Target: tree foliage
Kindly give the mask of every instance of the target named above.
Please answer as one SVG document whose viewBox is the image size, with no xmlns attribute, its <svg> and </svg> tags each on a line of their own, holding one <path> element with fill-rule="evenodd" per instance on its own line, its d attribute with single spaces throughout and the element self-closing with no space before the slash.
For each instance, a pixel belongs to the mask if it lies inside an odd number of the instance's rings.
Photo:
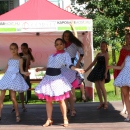
<svg viewBox="0 0 130 130">
<path fill-rule="evenodd" d="M 5 13 L 8 12 L 8 1 L 0 1 L 0 15 Z"/>
<path fill-rule="evenodd" d="M 93 30 L 94 44 L 94 48 L 96 48 L 98 47 L 101 40 L 105 40 L 111 45 L 113 49 L 118 49 L 118 44 L 122 43 L 123 45 L 124 41 L 124 36 L 127 30 L 126 27 L 130 27 L 130 0 L 77 0 L 77 3 L 81 5 L 79 6 L 85 5 L 84 10 L 80 10 L 80 8 L 74 7 L 77 11 L 79 15 L 84 16 L 84 17 L 93 19 L 94 26 Z M 84 11 L 85 9 L 86 11 Z M 85 12 L 87 11 L 87 13 Z"/>
</svg>

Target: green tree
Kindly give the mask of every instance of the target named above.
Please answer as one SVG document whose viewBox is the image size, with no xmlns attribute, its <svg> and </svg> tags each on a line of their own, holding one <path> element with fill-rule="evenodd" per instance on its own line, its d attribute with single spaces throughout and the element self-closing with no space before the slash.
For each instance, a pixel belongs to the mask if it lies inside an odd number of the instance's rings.
<svg viewBox="0 0 130 130">
<path fill-rule="evenodd" d="M 8 1 L 0 1 L 0 15 L 5 13 L 9 11 L 8 10 L 9 6 L 8 8 L 9 4 Z"/>
<path fill-rule="evenodd" d="M 124 29 L 126 28 L 124 27 L 129 27 L 130 25 L 130 0 L 77 0 L 77 4 L 78 2 L 83 8 L 82 4 L 85 4 L 84 10 L 80 10 L 80 8 L 75 8 L 79 13 L 80 11 L 79 15 L 84 16 L 84 17 L 93 19 L 94 23 L 94 29 L 93 27 L 94 35 L 94 48 L 96 48 L 98 47 L 101 40 L 104 39 L 111 45 L 112 45 L 112 48 L 117 49 L 118 49 L 118 47 L 116 43 L 122 43 L 123 45 L 125 31 L 129 31 Z M 85 9 L 86 11 L 84 11 Z M 85 12 L 87 11 L 87 13 Z"/>
<path fill-rule="evenodd" d="M 100 47 L 99 46 L 100 42 L 103 40 L 107 41 L 112 48 L 112 63 L 115 64 L 116 62 L 115 50 L 119 50 L 119 49 L 121 46 L 121 44 L 124 44 L 124 37 L 125 33 L 129 31 L 126 27 L 130 27 L 130 0 L 77 0 L 77 3 L 80 4 L 79 7 L 74 6 L 76 7 L 73 8 L 77 11 L 76 14 L 88 18 L 93 19 L 93 36 L 94 48 Z M 83 8 L 84 6 L 84 10 Z"/>
</svg>

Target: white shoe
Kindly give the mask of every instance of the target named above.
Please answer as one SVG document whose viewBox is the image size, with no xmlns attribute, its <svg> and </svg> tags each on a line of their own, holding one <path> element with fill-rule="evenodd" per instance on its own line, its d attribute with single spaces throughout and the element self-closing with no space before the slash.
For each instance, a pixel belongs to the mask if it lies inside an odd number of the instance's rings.
<svg viewBox="0 0 130 130">
<path fill-rule="evenodd" d="M 125 120 L 123 121 L 128 122 L 130 121 L 130 116 L 129 114 Z"/>
<path fill-rule="evenodd" d="M 128 122 L 130 121 L 130 119 L 128 117 L 123 121 Z"/>
<path fill-rule="evenodd" d="M 125 110 L 123 110 L 119 113 L 122 114 L 127 114 L 129 113 Z"/>
</svg>

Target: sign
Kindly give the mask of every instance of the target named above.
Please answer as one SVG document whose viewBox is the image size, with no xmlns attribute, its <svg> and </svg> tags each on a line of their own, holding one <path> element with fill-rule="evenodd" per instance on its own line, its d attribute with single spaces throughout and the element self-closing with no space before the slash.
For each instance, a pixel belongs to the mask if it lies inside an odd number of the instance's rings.
<svg viewBox="0 0 130 130">
<path fill-rule="evenodd" d="M 13 32 L 11 33 L 22 32 L 48 32 L 52 31 L 56 32 L 68 30 L 72 30 L 71 29 L 70 25 L 69 25 L 72 20 L 28 20 L 24 21 L 20 20 L 21 21 L 0 21 L 0 33 L 9 33 Z M 79 31 L 92 31 L 92 24 L 93 26 L 92 21 L 91 19 L 89 20 L 73 20 L 75 27 L 76 30 Z"/>
</svg>

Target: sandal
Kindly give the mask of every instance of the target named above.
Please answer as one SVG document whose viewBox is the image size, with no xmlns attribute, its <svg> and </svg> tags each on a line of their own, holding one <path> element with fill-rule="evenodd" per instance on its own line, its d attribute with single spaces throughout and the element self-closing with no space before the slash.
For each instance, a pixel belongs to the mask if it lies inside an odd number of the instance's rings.
<svg viewBox="0 0 130 130">
<path fill-rule="evenodd" d="M 76 112 L 73 108 L 73 110 L 71 110 L 71 117 L 75 117 L 76 116 Z"/>
<path fill-rule="evenodd" d="M 42 126 L 45 127 L 47 127 L 52 125 L 53 123 L 54 122 L 50 119 L 47 119 L 46 123 Z"/>
<path fill-rule="evenodd" d="M 127 110 L 123 110 L 119 113 L 122 114 L 128 114 Z"/>
<path fill-rule="evenodd" d="M 128 122 L 130 121 L 130 116 L 129 114 L 125 120 L 123 121 Z"/>
<path fill-rule="evenodd" d="M 64 127 L 68 127 L 69 123 L 68 124 L 68 119 L 64 119 L 64 124 L 63 125 Z"/>
<path fill-rule="evenodd" d="M 86 101 L 86 97 L 83 93 L 82 98 L 82 99 L 85 103 Z"/>
<path fill-rule="evenodd" d="M 98 109 L 102 109 L 100 108 L 104 107 L 104 103 L 100 104 L 97 108 Z"/>
<path fill-rule="evenodd" d="M 16 122 L 20 122 L 20 120 L 21 120 L 19 115 L 17 116 L 16 117 Z"/>
<path fill-rule="evenodd" d="M 104 107 L 103 107 L 106 111 L 108 108 L 108 104 L 104 104 Z"/>
</svg>

